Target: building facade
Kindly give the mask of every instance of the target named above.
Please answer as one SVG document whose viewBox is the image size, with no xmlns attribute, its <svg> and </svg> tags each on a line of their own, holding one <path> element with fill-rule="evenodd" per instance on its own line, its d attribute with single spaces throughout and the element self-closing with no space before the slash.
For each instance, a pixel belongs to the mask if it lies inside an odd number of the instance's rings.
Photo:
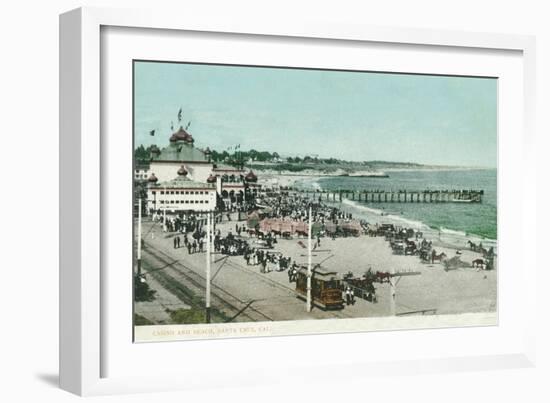
<svg viewBox="0 0 550 403">
<path fill-rule="evenodd" d="M 151 147 L 150 163 L 147 172 L 148 177 L 147 206 L 149 210 L 161 210 L 165 208 L 170 212 L 189 211 L 204 211 L 213 210 L 220 200 L 227 209 L 246 201 L 248 181 L 244 169 L 216 164 L 211 161 L 211 153 L 209 149 L 201 150 L 194 146 L 194 138 L 181 126 L 177 131 L 170 136 L 169 145 L 161 149 L 156 146 Z M 136 180 L 143 180 L 144 171 L 138 170 L 137 166 L 134 175 Z"/>
<path fill-rule="evenodd" d="M 187 177 L 188 173 L 185 167 L 181 166 L 177 177 L 169 181 L 161 182 L 153 174 L 149 179 L 149 185 L 147 191 L 147 207 L 150 212 L 157 211 L 165 211 L 171 213 L 212 211 L 216 208 L 217 200 L 217 193 L 214 185 L 207 183 L 196 182 Z"/>
<path fill-rule="evenodd" d="M 155 174 L 159 181 L 164 182 L 168 181 L 174 178 L 174 174 L 180 167 L 183 164 L 188 172 L 189 178 L 194 181 L 199 182 L 205 182 L 212 171 L 213 165 L 210 160 L 209 150 L 201 150 L 195 147 L 193 137 L 181 127 L 178 131 L 172 134 L 170 138 L 169 145 L 161 150 L 157 147 L 151 148 L 151 158 L 149 171 Z"/>
</svg>

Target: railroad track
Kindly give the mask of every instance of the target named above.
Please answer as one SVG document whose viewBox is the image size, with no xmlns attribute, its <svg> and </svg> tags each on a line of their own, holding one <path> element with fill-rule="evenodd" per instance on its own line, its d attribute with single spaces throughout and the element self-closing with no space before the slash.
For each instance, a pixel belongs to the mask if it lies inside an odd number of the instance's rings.
<svg viewBox="0 0 550 403">
<path fill-rule="evenodd" d="M 264 274 L 255 272 L 255 271 L 248 270 L 237 264 L 233 262 L 227 261 L 225 265 L 229 266 L 246 274 L 254 276 L 261 281 L 275 287 L 291 293 L 293 295 L 297 294 L 296 293 L 295 289 L 284 285 L 268 277 Z M 346 314 L 344 310 L 339 311 L 332 311 L 335 317 L 340 318 L 353 318 L 353 316 Z"/>
<path fill-rule="evenodd" d="M 148 244 L 143 250 L 144 257 L 148 257 L 154 267 L 165 267 L 159 271 L 154 269 L 146 273 L 154 276 L 166 288 L 172 288 L 176 294 L 192 297 L 179 286 L 180 281 L 168 273 L 173 272 L 179 277 L 185 279 L 185 284 L 191 287 L 196 296 L 205 295 L 206 284 L 206 279 L 188 266 L 178 260 L 174 261 L 172 257 Z M 231 317 L 229 321 L 234 320 L 237 316 L 241 317 L 240 322 L 244 318 L 254 322 L 263 321 L 273 321 L 273 318 L 260 311 L 252 306 L 253 301 L 244 301 L 233 294 L 213 284 L 211 286 L 211 296 L 212 306 L 228 312 Z"/>
<path fill-rule="evenodd" d="M 245 301 L 217 285 L 213 283 L 211 285 L 213 306 L 218 303 L 222 306 L 226 306 L 231 311 L 239 312 L 248 305 L 246 312 L 242 312 L 239 316 L 246 317 L 251 321 L 274 321 L 275 319 L 255 308 L 249 303 L 252 301 Z M 186 281 L 193 285 L 199 295 L 204 295 L 206 278 L 202 276 L 179 260 L 175 262 L 173 257 L 147 244 L 148 247 L 143 250 L 159 260 L 159 266 L 167 266 L 186 279 Z M 288 292 L 292 296 L 296 295 L 295 289 L 284 285 L 268 277 L 264 274 L 249 270 L 227 259 L 224 264 L 247 275 L 252 276 L 257 280 L 272 287 Z M 355 317 L 346 313 L 344 309 L 340 311 L 330 311 L 335 318 L 351 318 Z"/>
</svg>

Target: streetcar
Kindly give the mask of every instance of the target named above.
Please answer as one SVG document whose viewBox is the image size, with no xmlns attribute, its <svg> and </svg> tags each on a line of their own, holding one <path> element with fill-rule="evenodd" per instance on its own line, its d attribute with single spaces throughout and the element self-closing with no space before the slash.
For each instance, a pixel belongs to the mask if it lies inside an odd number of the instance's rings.
<svg viewBox="0 0 550 403">
<path fill-rule="evenodd" d="M 341 280 L 337 278 L 337 273 L 327 271 L 321 268 L 317 267 L 313 272 L 311 280 L 311 287 L 312 304 L 320 307 L 325 310 L 330 309 L 342 309 L 344 306 L 344 301 L 342 295 Z M 299 299 L 307 299 L 307 277 L 308 273 L 307 268 L 303 267 L 297 270 L 296 281 L 296 294 Z"/>
</svg>

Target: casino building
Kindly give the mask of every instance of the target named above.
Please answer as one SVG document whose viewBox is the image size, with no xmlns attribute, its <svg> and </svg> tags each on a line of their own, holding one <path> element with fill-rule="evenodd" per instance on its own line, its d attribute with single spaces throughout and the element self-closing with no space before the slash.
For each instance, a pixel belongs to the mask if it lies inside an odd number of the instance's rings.
<svg viewBox="0 0 550 403">
<path fill-rule="evenodd" d="M 203 183 L 194 181 L 188 178 L 188 173 L 183 164 L 177 172 L 177 177 L 168 181 L 160 182 L 157 177 L 153 174 L 148 178 L 147 201 L 147 206 L 149 211 L 165 210 L 172 213 L 176 213 L 188 211 L 202 212 L 203 211 L 211 211 L 215 209 L 217 201 L 217 194 L 215 186 L 210 183 Z"/>
<path fill-rule="evenodd" d="M 176 173 L 183 163 L 191 180 L 199 182 L 205 182 L 213 170 L 213 165 L 210 160 L 210 153 L 209 149 L 202 151 L 195 147 L 193 137 L 180 126 L 179 130 L 172 134 L 169 140 L 169 145 L 161 150 L 157 147 L 152 147 L 149 171 L 155 174 L 159 181 L 164 182 L 173 179 Z"/>
<path fill-rule="evenodd" d="M 215 208 L 218 202 L 222 202 L 228 208 L 245 200 L 249 185 L 254 187 L 257 178 L 251 171 L 247 176 L 244 169 L 212 163 L 210 149 L 200 150 L 194 146 L 194 137 L 181 127 L 169 137 L 169 145 L 161 149 L 152 145 L 150 158 L 148 184 L 148 197 L 147 208 L 156 210 L 165 208 L 169 211 L 175 212 L 188 210 L 203 211 Z"/>
</svg>

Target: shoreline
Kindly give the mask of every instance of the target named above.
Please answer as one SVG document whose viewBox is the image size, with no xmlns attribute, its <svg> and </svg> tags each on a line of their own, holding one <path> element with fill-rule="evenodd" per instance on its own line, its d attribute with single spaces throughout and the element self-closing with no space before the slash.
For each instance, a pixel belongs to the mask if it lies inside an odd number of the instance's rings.
<svg viewBox="0 0 550 403">
<path fill-rule="evenodd" d="M 363 205 L 351 200 L 346 199 L 341 202 L 324 202 L 360 218 L 364 219 L 373 224 L 391 223 L 398 226 L 415 228 L 420 230 L 439 244 L 445 247 L 456 247 L 462 249 L 464 248 L 468 240 L 478 243 L 481 242 L 493 247 L 497 250 L 497 240 L 473 233 L 468 233 L 450 228 L 433 228 L 424 222 L 411 219 L 398 215 L 390 213 L 386 213 L 382 210 Z M 302 175 L 294 174 L 290 175 L 282 174 L 271 174 L 267 175 L 262 175 L 262 179 L 258 182 L 263 185 L 270 186 L 293 187 L 309 189 L 321 189 L 318 179 L 328 177 L 327 175 Z M 467 170 L 490 169 L 492 168 L 465 168 Z M 422 171 L 426 171 L 426 169 L 418 169 Z M 444 169 L 445 172 L 450 169 Z"/>
</svg>

